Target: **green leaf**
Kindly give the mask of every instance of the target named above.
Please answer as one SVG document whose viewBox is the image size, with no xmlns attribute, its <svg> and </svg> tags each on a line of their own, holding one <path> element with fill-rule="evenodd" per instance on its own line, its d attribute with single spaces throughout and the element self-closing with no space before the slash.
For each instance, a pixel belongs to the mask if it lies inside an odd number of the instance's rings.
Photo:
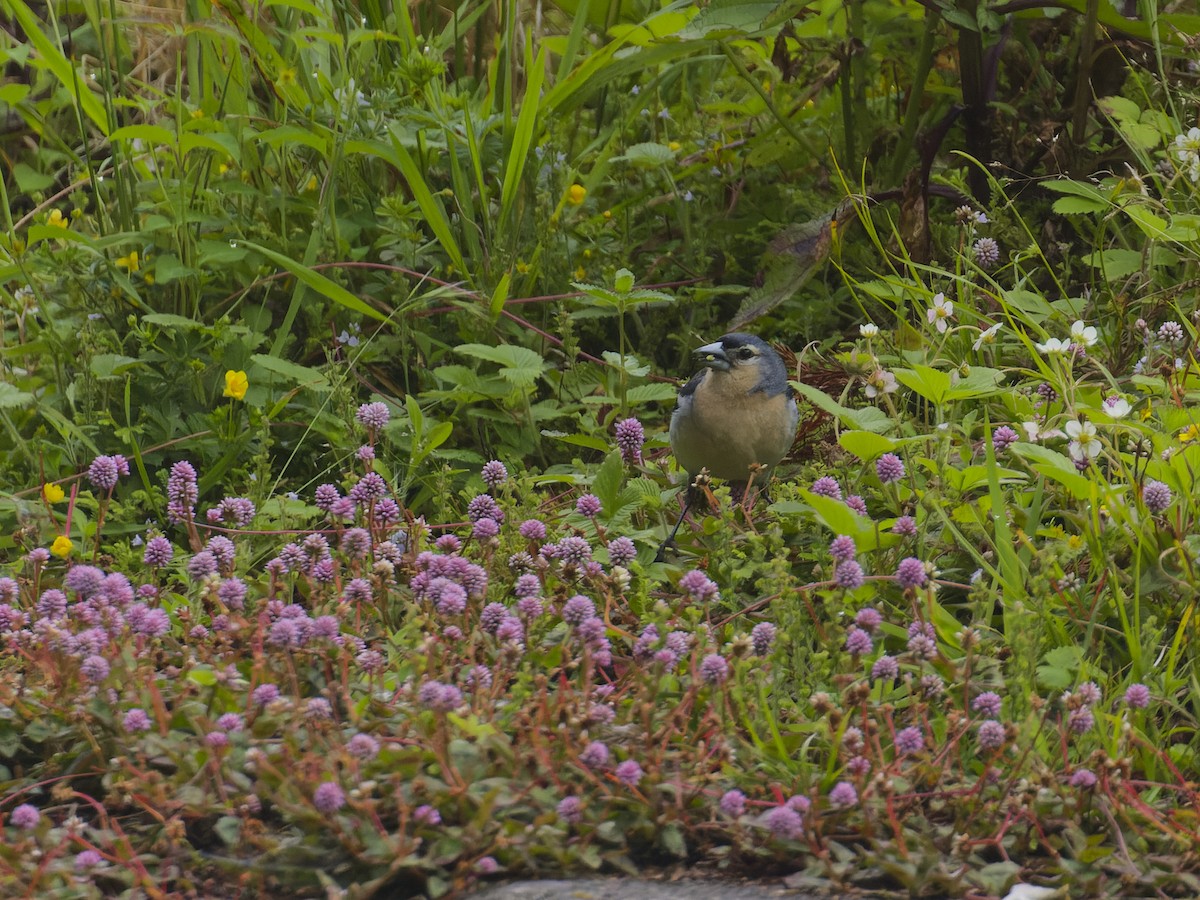
<svg viewBox="0 0 1200 900">
<path fill-rule="evenodd" d="M 1158 240 L 1167 240 L 1173 237 L 1168 231 L 1168 224 L 1166 220 L 1152 212 L 1144 206 L 1138 205 L 1128 205 L 1123 207 L 1123 211 L 1146 236 Z"/>
<path fill-rule="evenodd" d="M 206 687 L 210 687 L 216 684 L 218 679 L 212 668 L 208 666 L 203 666 L 189 670 L 187 674 L 187 679 L 195 684 Z"/>
<path fill-rule="evenodd" d="M 949 374 L 928 366 L 919 365 L 909 369 L 894 369 L 893 373 L 900 382 L 934 405 L 941 405 L 946 401 L 947 395 L 951 387 L 951 378 Z"/>
<path fill-rule="evenodd" d="M 220 816 L 213 827 L 214 831 L 226 846 L 235 848 L 241 841 L 241 819 L 236 816 Z"/>
<path fill-rule="evenodd" d="M 802 382 L 792 381 L 791 385 L 798 394 L 814 406 L 836 417 L 845 424 L 860 430 L 881 433 L 892 429 L 895 425 L 892 419 L 880 409 L 871 406 L 855 409 L 844 407 L 820 389 Z"/>
<path fill-rule="evenodd" d="M 207 327 L 204 323 L 187 317 L 166 313 L 150 313 L 142 316 L 140 321 L 168 329 L 203 329 Z"/>
<path fill-rule="evenodd" d="M 136 367 L 144 365 L 141 360 L 123 355 L 111 354 L 98 354 L 90 360 L 90 369 L 95 376 L 102 379 L 118 376 Z"/>
<path fill-rule="evenodd" d="M 75 61 L 67 57 L 56 44 L 51 41 L 43 31 L 43 24 L 22 0 L 5 0 L 5 5 L 25 33 L 25 38 L 37 52 L 36 63 L 38 67 L 48 69 L 63 87 L 67 95 L 77 102 L 86 116 L 94 123 L 101 133 L 107 135 L 111 129 L 107 113 L 99 98 L 80 75 Z"/>
<path fill-rule="evenodd" d="M 35 399 L 34 395 L 20 390 L 8 382 L 4 382 L 0 381 L 0 409 L 5 409 L 22 407 L 32 403 Z"/>
<path fill-rule="evenodd" d="M 541 89 L 546 67 L 546 48 L 542 47 L 532 65 L 526 60 L 526 71 L 528 82 L 525 87 L 524 97 L 512 136 L 501 191 L 500 223 L 507 223 L 520 187 L 522 175 L 533 143 L 540 103 Z"/>
<path fill-rule="evenodd" d="M 679 859 L 686 858 L 688 854 L 686 841 L 680 827 L 676 824 L 669 824 L 659 830 L 659 843 L 666 852 Z"/>
<path fill-rule="evenodd" d="M 173 148 L 176 144 L 176 137 L 174 133 L 161 125 L 144 124 L 119 127 L 109 135 L 110 142 L 123 141 L 141 141 L 147 148 L 159 145 L 166 145 Z"/>
<path fill-rule="evenodd" d="M 255 365 L 281 376 L 293 384 L 303 387 L 320 390 L 328 390 L 330 386 L 327 377 L 320 371 L 281 358 L 263 354 L 255 354 L 251 358 Z"/>
<path fill-rule="evenodd" d="M 13 173 L 17 186 L 21 192 L 31 194 L 46 190 L 55 183 L 55 179 L 49 175 L 38 172 L 22 161 L 13 167 Z"/>
<path fill-rule="evenodd" d="M 1087 478 L 1079 473 L 1070 459 L 1063 454 L 1037 444 L 1021 442 L 1013 445 L 1011 449 L 1017 456 L 1030 461 L 1034 470 L 1065 487 L 1075 500 L 1089 499 L 1092 491 L 1091 485 Z"/>
<path fill-rule="evenodd" d="M 609 454 L 601 465 L 592 483 L 592 492 L 601 500 L 606 517 L 610 517 L 614 514 L 619 506 L 618 499 L 624 474 L 624 466 L 619 451 L 614 451 Z"/>
<path fill-rule="evenodd" d="M 383 322 L 387 322 L 389 318 L 323 275 L 283 254 L 249 241 L 241 240 L 238 245 L 244 245 L 262 254 L 272 261 L 291 272 L 299 281 L 318 293 L 352 311 Z"/>
<path fill-rule="evenodd" d="M 620 161 L 627 162 L 636 167 L 649 169 L 668 164 L 674 159 L 675 154 L 670 148 L 662 144 L 649 142 L 632 145 L 624 154 L 613 158 L 614 162 Z"/>
<path fill-rule="evenodd" d="M 860 516 L 842 501 L 833 498 L 815 494 L 807 490 L 802 490 L 801 493 L 805 501 L 814 511 L 818 519 L 836 535 L 845 535 L 854 536 L 863 529 L 865 522 L 869 527 L 870 521 Z"/>
<path fill-rule="evenodd" d="M 628 404 L 637 405 L 652 402 L 660 402 L 675 401 L 678 391 L 674 385 L 659 382 L 636 386 L 629 389 L 626 395 Z"/>
<path fill-rule="evenodd" d="M 998 394 L 1004 391 L 1003 383 L 1006 375 L 1000 370 L 986 367 L 972 367 L 966 377 L 961 378 L 951 386 L 946 399 L 952 401 L 990 396 Z"/>
<path fill-rule="evenodd" d="M 1112 248 L 1101 251 L 1093 252 L 1083 259 L 1091 267 L 1102 270 L 1107 278 L 1113 279 L 1122 278 L 1141 271 L 1144 257 L 1144 251 L 1120 248 Z"/>
<path fill-rule="evenodd" d="M 841 447 L 864 461 L 869 461 L 885 453 L 893 451 L 898 445 L 897 441 L 882 435 L 867 431 L 849 431 L 841 433 L 837 441 Z"/>
<path fill-rule="evenodd" d="M 503 345 L 493 346 L 473 343 L 460 345 L 455 348 L 456 352 L 500 364 L 499 375 L 517 387 L 531 387 L 548 367 L 541 355 L 530 349 L 514 345 Z"/>
<path fill-rule="evenodd" d="M 1134 101 L 1118 96 L 1106 96 L 1096 100 L 1097 107 L 1106 114 L 1121 122 L 1131 121 L 1137 122 L 1141 114 L 1141 109 Z"/>
</svg>

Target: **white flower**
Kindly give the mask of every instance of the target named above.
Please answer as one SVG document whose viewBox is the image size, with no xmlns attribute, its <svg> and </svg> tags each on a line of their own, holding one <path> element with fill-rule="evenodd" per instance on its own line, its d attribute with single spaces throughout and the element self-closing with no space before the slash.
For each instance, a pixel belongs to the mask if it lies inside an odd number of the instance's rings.
<svg viewBox="0 0 1200 900">
<path fill-rule="evenodd" d="M 982 331 L 973 345 L 974 351 L 979 351 L 983 345 L 987 344 L 989 345 L 994 343 L 998 332 L 1002 327 L 1002 323 L 996 323 L 987 329 Z"/>
<path fill-rule="evenodd" d="M 1027 421 L 1020 424 L 1022 428 L 1026 433 L 1028 440 L 1035 443 L 1041 440 L 1065 437 L 1064 433 L 1058 429 L 1051 429 L 1041 430 L 1041 423 L 1036 421 Z"/>
<path fill-rule="evenodd" d="M 1099 454 L 1102 448 L 1094 424 L 1085 420 L 1072 420 L 1065 425 L 1067 435 L 1072 439 L 1068 446 L 1068 452 L 1072 459 L 1079 461 L 1093 458 Z"/>
<path fill-rule="evenodd" d="M 1071 346 L 1070 342 L 1055 338 L 1050 338 L 1044 343 L 1040 343 L 1035 345 L 1040 352 L 1046 355 L 1069 352 Z"/>
<path fill-rule="evenodd" d="M 1118 395 L 1112 395 L 1104 400 L 1103 405 L 1104 412 L 1113 419 L 1119 419 L 1125 417 L 1130 412 L 1132 407 L 1128 401 Z"/>
<path fill-rule="evenodd" d="M 948 319 L 953 318 L 953 303 L 945 298 L 945 294 L 940 292 L 933 297 L 933 306 L 927 309 L 927 319 L 930 324 L 935 324 L 939 333 L 946 333 L 948 326 Z"/>
<path fill-rule="evenodd" d="M 1193 181 L 1200 181 L 1200 128 L 1193 127 L 1185 134 L 1175 136 L 1176 157 L 1183 166 L 1187 168 L 1189 177 Z"/>
<path fill-rule="evenodd" d="M 1086 325 L 1081 319 L 1072 324 L 1070 331 L 1071 338 L 1076 343 L 1088 347 L 1092 346 L 1097 342 L 1098 338 L 1096 327 Z"/>
<path fill-rule="evenodd" d="M 873 398 L 882 393 L 894 393 L 898 388 L 897 380 L 893 374 L 883 369 L 876 369 L 866 380 L 865 392 L 868 398 Z"/>
<path fill-rule="evenodd" d="M 871 338 L 879 334 L 879 327 L 873 323 L 866 323 L 859 326 L 860 337 Z"/>
</svg>

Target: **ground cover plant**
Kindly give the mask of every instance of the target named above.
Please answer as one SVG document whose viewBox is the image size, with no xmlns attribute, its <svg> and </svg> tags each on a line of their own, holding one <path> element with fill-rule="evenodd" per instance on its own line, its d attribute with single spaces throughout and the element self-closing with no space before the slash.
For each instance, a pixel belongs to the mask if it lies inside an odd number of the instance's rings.
<svg viewBox="0 0 1200 900">
<path fill-rule="evenodd" d="M 512 875 L 698 867 L 715 874 L 787 876 L 794 885 L 932 896 L 1002 896 L 1044 886 L 1080 896 L 1196 896 L 1198 885 L 1197 404 L 1200 143 L 1193 15 L 1147 2 L 1136 20 L 1094 3 L 1060 16 L 1026 4 L 921 6 L 896 2 L 551 7 L 285 3 L 132 9 L 0 0 L 5 12 L 3 310 L 0 464 L 0 886 L 15 896 L 442 896 Z M 796 446 L 765 499 L 736 502 L 719 482 L 660 563 L 655 556 L 681 501 L 664 428 L 690 352 L 734 321 L 787 345 L 804 411 Z"/>
</svg>

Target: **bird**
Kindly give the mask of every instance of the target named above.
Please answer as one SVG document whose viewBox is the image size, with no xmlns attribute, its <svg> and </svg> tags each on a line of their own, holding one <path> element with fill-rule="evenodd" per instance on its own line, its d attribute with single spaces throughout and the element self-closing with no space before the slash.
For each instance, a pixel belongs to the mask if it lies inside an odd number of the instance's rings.
<svg viewBox="0 0 1200 900">
<path fill-rule="evenodd" d="M 669 427 L 670 445 L 679 464 L 688 474 L 689 491 L 682 515 L 664 545 L 670 544 L 697 495 L 690 487 L 702 470 L 733 485 L 736 494 L 742 493 L 752 478 L 765 481 L 792 446 L 799 420 L 799 410 L 794 391 L 788 383 L 788 370 L 781 356 L 758 336 L 735 331 L 694 350 L 704 366 L 680 389 Z"/>
</svg>

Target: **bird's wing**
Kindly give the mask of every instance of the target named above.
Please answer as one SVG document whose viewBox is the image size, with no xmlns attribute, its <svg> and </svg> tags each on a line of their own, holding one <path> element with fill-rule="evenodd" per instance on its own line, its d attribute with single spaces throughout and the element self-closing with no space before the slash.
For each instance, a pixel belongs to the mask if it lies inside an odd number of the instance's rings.
<svg viewBox="0 0 1200 900">
<path fill-rule="evenodd" d="M 680 400 L 691 397 L 695 392 L 706 374 L 706 370 L 702 370 L 694 375 L 691 379 L 679 389 L 678 396 Z"/>
</svg>

